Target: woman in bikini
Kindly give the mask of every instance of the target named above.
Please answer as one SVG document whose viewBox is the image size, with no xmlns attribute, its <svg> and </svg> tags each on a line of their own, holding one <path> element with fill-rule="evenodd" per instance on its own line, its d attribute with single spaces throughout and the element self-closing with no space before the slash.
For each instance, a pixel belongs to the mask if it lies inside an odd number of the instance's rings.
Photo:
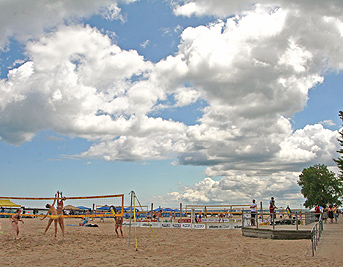
<svg viewBox="0 0 343 267">
<path fill-rule="evenodd" d="M 19 224 L 18 224 L 20 220 L 23 224 L 24 222 L 21 218 L 21 209 L 19 209 L 21 208 L 17 209 L 16 213 L 11 216 L 12 221 L 11 223 L 14 230 L 14 239 L 19 239 L 18 234 L 19 236 Z"/>
<path fill-rule="evenodd" d="M 48 204 L 47 203 L 46 208 L 48 208 L 48 212 L 47 213 L 41 220 L 44 220 L 50 214 L 48 224 L 45 230 L 44 234 L 46 233 L 53 221 L 54 221 L 55 229 L 55 237 L 57 237 L 57 226 L 58 220 L 60 216 L 58 215 L 56 210 L 54 206 L 55 203 L 57 198 L 57 194 L 55 194 L 55 198 L 53 203 L 52 205 Z"/>
<path fill-rule="evenodd" d="M 63 209 L 64 205 L 63 201 L 67 200 L 66 199 L 65 197 L 62 197 L 62 192 L 57 191 L 57 215 L 59 215 L 58 222 L 62 231 L 63 237 L 64 235 L 64 226 Z"/>
<path fill-rule="evenodd" d="M 115 221 L 115 231 L 117 235 L 117 237 L 119 237 L 118 230 L 119 227 L 121 234 L 122 239 L 123 237 L 123 233 L 122 229 L 123 217 L 121 216 L 117 216 L 117 215 L 114 217 Z M 117 213 L 119 213 L 119 211 L 113 210 Z"/>
</svg>

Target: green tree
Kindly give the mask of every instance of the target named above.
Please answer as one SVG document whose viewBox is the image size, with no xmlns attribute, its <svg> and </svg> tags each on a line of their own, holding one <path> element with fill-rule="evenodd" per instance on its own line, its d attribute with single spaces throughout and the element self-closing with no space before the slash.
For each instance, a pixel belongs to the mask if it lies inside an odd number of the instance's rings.
<svg viewBox="0 0 343 267">
<path fill-rule="evenodd" d="M 343 179 L 343 156 L 342 156 L 337 159 L 334 159 L 334 160 L 337 164 L 339 171 L 339 176 L 342 181 Z M 343 155 L 343 131 L 342 129 L 339 133 L 341 137 L 342 138 L 338 138 L 338 142 L 340 143 L 341 149 L 336 152 L 341 153 L 339 154 Z M 339 114 L 340 117 L 343 122 L 343 111 L 340 111 Z"/>
<path fill-rule="evenodd" d="M 328 170 L 326 165 L 315 165 L 308 168 L 305 168 L 299 177 L 298 184 L 301 188 L 302 186 L 301 193 L 305 196 L 306 200 L 304 204 L 305 207 L 313 207 L 316 203 L 322 206 L 329 203 L 336 205 L 341 205 L 340 197 L 342 196 L 343 190 L 343 183 L 341 179 L 336 177 L 335 173 Z"/>
</svg>

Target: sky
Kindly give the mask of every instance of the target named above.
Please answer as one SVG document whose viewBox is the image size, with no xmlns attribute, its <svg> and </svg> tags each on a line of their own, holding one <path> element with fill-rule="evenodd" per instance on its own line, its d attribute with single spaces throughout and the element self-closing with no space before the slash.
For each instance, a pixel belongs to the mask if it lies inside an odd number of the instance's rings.
<svg viewBox="0 0 343 267">
<path fill-rule="evenodd" d="M 125 205 L 129 203 L 129 191 L 134 190 L 142 204 L 178 207 L 179 203 L 188 204 L 249 204 L 253 198 L 266 205 L 271 196 L 275 197 L 277 206 L 288 205 L 298 208 L 305 201 L 296 182 L 303 169 L 316 164 L 326 164 L 331 171 L 338 172 L 332 159 L 338 157 L 338 130 L 342 129 L 342 122 L 337 114 L 343 109 L 343 2 L 339 0 L 324 1 L 310 0 L 236 0 L 232 1 L 220 0 L 118 0 L 48 1 L 0 0 L 0 196 L 52 197 L 58 189 L 68 196 L 125 194 Z"/>
</svg>

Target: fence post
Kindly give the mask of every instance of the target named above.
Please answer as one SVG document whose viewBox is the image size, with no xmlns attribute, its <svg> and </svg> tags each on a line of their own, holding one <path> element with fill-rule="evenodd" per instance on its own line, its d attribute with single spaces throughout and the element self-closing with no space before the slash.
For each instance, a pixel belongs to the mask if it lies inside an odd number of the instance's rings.
<svg viewBox="0 0 343 267">
<path fill-rule="evenodd" d="M 296 230 L 298 230 L 298 213 L 296 212 L 295 216 L 296 214 L 296 223 L 295 221 L 296 225 Z"/>
<path fill-rule="evenodd" d="M 244 209 L 242 209 L 242 229 L 244 226 Z"/>
<path fill-rule="evenodd" d="M 314 247 L 315 245 L 314 244 L 315 240 L 314 242 L 315 237 L 315 233 L 312 233 L 311 239 L 312 243 L 312 257 L 314 257 Z"/>
<path fill-rule="evenodd" d="M 182 223 L 182 203 L 180 203 L 180 223 Z"/>
<path fill-rule="evenodd" d="M 131 191 L 130 194 L 130 212 L 129 227 L 128 243 L 128 246 L 130 246 L 131 228 L 131 224 L 132 218 L 131 220 L 132 214 L 132 209 L 133 201 L 134 191 Z"/>
<path fill-rule="evenodd" d="M 256 210 L 255 221 L 256 229 L 258 229 L 258 222 L 259 217 L 258 213 L 259 215 L 258 209 Z"/>
</svg>

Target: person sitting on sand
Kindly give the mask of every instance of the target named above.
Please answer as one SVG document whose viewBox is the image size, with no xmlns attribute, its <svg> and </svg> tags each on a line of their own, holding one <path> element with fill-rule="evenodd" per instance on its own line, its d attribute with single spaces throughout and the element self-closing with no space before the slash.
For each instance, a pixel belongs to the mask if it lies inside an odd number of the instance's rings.
<svg viewBox="0 0 343 267">
<path fill-rule="evenodd" d="M 219 213 L 219 222 L 222 222 L 220 221 L 224 222 L 224 215 L 221 213 Z"/>
<path fill-rule="evenodd" d="M 82 222 L 81 226 L 84 226 L 88 223 L 90 214 L 90 210 L 87 210 L 86 214 L 86 218 L 85 216 L 83 223 Z"/>
<path fill-rule="evenodd" d="M 58 222 L 62 231 L 63 237 L 64 235 L 65 229 L 64 225 L 63 210 L 64 205 L 63 201 L 67 200 L 66 199 L 66 198 L 62 196 L 62 192 L 57 191 L 57 215 L 59 215 Z"/>
<path fill-rule="evenodd" d="M 119 237 L 118 230 L 119 227 L 121 234 L 122 239 L 123 237 L 123 233 L 122 229 L 123 217 L 121 216 L 116 216 L 114 217 L 115 221 L 115 231 L 117 235 L 117 237 Z M 116 211 L 117 214 L 120 211 Z"/>
<path fill-rule="evenodd" d="M 50 226 L 53 221 L 54 221 L 55 229 L 55 237 L 57 237 L 57 226 L 58 220 L 60 216 L 57 213 L 57 211 L 54 206 L 55 203 L 57 198 L 57 194 L 55 194 L 55 198 L 53 203 L 52 205 L 48 204 L 47 203 L 46 208 L 48 208 L 48 212 L 46 214 L 41 220 L 43 220 L 49 215 L 50 215 L 47 227 L 46 228 L 44 233 L 45 235 Z"/>
<path fill-rule="evenodd" d="M 16 213 L 11 216 L 12 221 L 11 223 L 14 230 L 14 239 L 19 239 L 18 234 L 19 236 L 19 224 L 18 224 L 20 220 L 23 224 L 24 222 L 21 218 L 21 209 L 19 209 L 21 208 L 17 209 Z"/>
<path fill-rule="evenodd" d="M 103 222 L 104 224 L 104 213 L 102 212 L 100 212 L 100 222 Z"/>
</svg>

